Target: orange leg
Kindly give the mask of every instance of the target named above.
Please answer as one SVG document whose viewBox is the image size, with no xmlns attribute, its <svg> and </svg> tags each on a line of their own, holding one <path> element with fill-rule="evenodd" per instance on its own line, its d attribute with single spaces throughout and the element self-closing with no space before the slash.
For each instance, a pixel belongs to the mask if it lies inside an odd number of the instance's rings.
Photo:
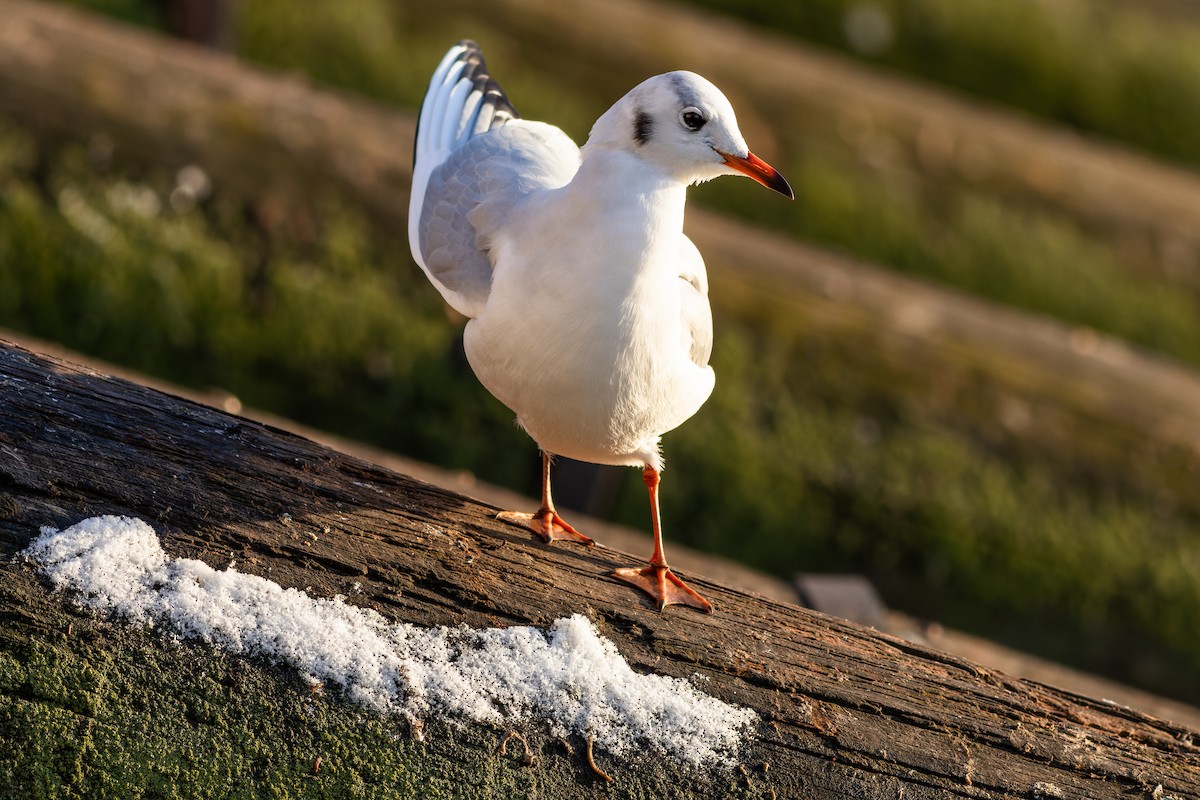
<svg viewBox="0 0 1200 800">
<path fill-rule="evenodd" d="M 668 605 L 675 604 L 687 605 L 708 613 L 713 611 L 712 605 L 675 575 L 667 565 L 664 554 L 661 533 L 658 496 L 659 472 L 648 465 L 643 469 L 643 478 L 649 494 L 654 538 L 654 550 L 647 567 L 641 568 L 618 568 L 612 575 L 635 586 L 651 595 L 656 600 L 660 611 Z"/>
<path fill-rule="evenodd" d="M 499 520 L 523 527 L 531 531 L 548 543 L 561 540 L 574 541 L 590 546 L 595 544 L 592 539 L 579 533 L 558 515 L 552 502 L 550 475 L 550 456 L 543 451 L 542 494 L 542 503 L 540 509 L 533 513 L 503 511 L 496 516 Z"/>
</svg>

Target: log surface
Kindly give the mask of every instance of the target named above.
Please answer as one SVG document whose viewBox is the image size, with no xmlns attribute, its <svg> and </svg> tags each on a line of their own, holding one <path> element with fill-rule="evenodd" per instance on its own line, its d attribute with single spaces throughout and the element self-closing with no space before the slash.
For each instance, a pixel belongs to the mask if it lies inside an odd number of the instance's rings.
<svg viewBox="0 0 1200 800">
<path fill-rule="evenodd" d="M 24 569 L 11 558 L 45 525 L 61 527 L 98 514 L 127 514 L 151 521 L 171 556 L 199 558 L 220 569 L 234 557 L 240 569 L 319 596 L 347 595 L 397 621 L 426 625 L 542 625 L 579 611 L 591 617 L 637 670 L 702 680 L 711 695 L 757 710 L 761 720 L 741 753 L 757 787 L 781 797 L 832 798 L 1036 797 L 1089 798 L 1163 797 L 1200 798 L 1200 733 L 1131 710 L 1003 675 L 952 656 L 806 610 L 737 592 L 693 575 L 686 577 L 717 606 L 711 617 L 676 607 L 661 613 L 607 573 L 639 559 L 604 548 L 548 547 L 492 519 L 496 509 L 314 444 L 301 437 L 0 342 L 0 583 Z"/>
</svg>

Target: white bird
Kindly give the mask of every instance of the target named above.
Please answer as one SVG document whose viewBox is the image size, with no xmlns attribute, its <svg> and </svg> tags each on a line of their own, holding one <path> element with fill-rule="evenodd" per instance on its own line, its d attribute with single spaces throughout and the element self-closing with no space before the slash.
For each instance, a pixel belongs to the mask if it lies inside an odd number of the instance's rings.
<svg viewBox="0 0 1200 800">
<path fill-rule="evenodd" d="M 711 613 L 712 605 L 671 572 L 664 557 L 659 516 L 660 437 L 692 416 L 708 398 L 716 380 L 711 366 L 712 322 L 704 262 L 682 230 L 687 186 L 720 176 L 743 174 L 791 198 L 787 180 L 748 150 L 728 100 L 713 84 L 695 73 L 678 71 L 652 77 L 632 89 L 597 120 L 582 151 L 557 126 L 519 119 L 508 98 L 489 75 L 479 46 L 466 39 L 450 49 L 434 73 L 419 116 L 409 216 L 412 255 L 448 304 L 468 318 L 463 339 L 468 360 L 481 383 L 511 410 L 542 451 L 542 505 L 536 513 L 503 512 L 498 518 L 529 528 L 546 541 L 567 540 L 593 544 L 559 517 L 552 502 L 549 467 L 552 454 L 594 463 L 642 467 L 651 507 L 654 550 L 647 567 L 616 569 L 613 575 L 649 593 L 659 605 L 685 604 Z"/>
</svg>

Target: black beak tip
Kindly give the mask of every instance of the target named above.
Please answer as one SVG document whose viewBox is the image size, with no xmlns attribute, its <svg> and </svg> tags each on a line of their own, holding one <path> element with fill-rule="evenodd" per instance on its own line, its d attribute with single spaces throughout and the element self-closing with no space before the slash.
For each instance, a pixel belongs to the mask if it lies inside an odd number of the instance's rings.
<svg viewBox="0 0 1200 800">
<path fill-rule="evenodd" d="M 781 175 L 777 173 L 775 178 L 769 187 L 778 192 L 786 197 L 790 200 L 795 200 L 795 195 L 793 190 L 788 181 Z"/>
</svg>

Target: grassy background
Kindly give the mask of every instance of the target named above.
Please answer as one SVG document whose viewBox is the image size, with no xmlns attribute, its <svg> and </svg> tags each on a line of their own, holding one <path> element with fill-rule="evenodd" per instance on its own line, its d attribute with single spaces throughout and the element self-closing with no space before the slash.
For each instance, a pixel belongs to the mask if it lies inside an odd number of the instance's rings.
<svg viewBox="0 0 1200 800">
<path fill-rule="evenodd" d="M 1194 503 L 1071 453 L 1003 439 L 956 413 L 914 405 L 861 354 L 809 339 L 785 316 L 728 305 L 716 296 L 718 389 L 707 407 L 665 441 L 670 471 L 663 495 L 668 535 L 786 576 L 798 571 L 855 570 L 872 576 L 891 604 L 1169 694 L 1200 701 L 1200 540 Z M 80 146 L 50 149 L 10 120 L 0 131 L 0 323 L 189 385 L 224 387 L 255 406 L 530 492 L 537 476 L 534 450 L 503 408 L 479 387 L 463 357 L 457 329 L 409 257 L 403 232 L 373 228 L 361 210 L 337 197 L 318 199 L 316 216 L 278 217 L 251 200 L 217 194 L 193 206 L 171 206 L 176 172 L 133 172 Z M 1194 289 L 1098 233 L 1068 207 L 1052 208 L 969 181 L 941 178 L 873 153 L 854 138 L 809 123 L 794 139 L 776 130 L 780 166 L 797 190 L 798 203 L 787 205 L 746 182 L 722 181 L 694 190 L 692 200 L 991 300 L 1101 330 L 1185 364 L 1200 363 L 1200 325 Z M 889 49 L 864 58 L 1185 162 L 1182 132 L 1200 102 L 1178 86 L 1195 72 L 1180 46 L 1196 31 L 1194 22 L 1114 4 L 1138 24 L 1100 26 L 1083 3 L 1037 3 L 923 2 L 872 5 L 892 18 L 894 37 Z M 448 43 L 466 34 L 478 37 L 522 114 L 555 120 L 580 142 L 595 116 L 632 82 L 618 72 L 591 85 L 538 67 L 512 32 L 453 9 L 433 16 L 417 5 L 368 0 L 298 5 L 274 0 L 245 0 L 236 19 L 240 55 L 271 68 L 301 70 L 323 84 L 415 109 L 431 69 Z M 844 16 L 862 3 L 738 6 L 768 28 L 844 49 Z M 141 25 L 158 25 L 154 5 L 142 0 L 91 0 L 86 4 Z M 616 518 L 645 527 L 644 492 L 631 471 L 617 499 Z M 1114 46 L 1100 70 L 1098 38 L 1141 43 Z M 1067 96 L 1101 109 L 1091 117 L 1064 105 Z M 1101 121 L 1128 117 L 1142 127 L 1123 132 Z M 598 52 L 577 57 L 599 73 L 607 66 Z"/>
<path fill-rule="evenodd" d="M 1184 4 L 1122 0 L 1023 0 L 1000 4 L 985 0 L 820 0 L 782 5 L 765 0 L 696 0 L 703 6 L 779 30 L 902 74 L 931 81 L 1065 125 L 1127 143 L 1193 167 L 1200 164 L 1200 109 L 1195 102 L 1200 86 L 1200 14 L 1186 12 Z"/>
</svg>

